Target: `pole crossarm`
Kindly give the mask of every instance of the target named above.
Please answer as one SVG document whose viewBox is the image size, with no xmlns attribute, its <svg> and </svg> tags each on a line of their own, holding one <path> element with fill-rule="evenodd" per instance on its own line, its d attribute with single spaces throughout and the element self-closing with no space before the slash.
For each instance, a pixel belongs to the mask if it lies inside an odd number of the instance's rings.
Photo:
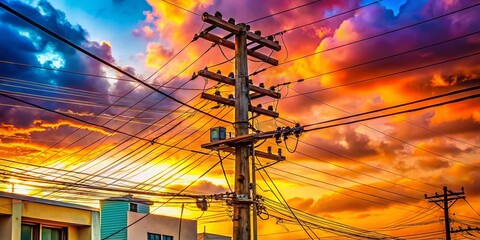
<svg viewBox="0 0 480 240">
<path fill-rule="evenodd" d="M 452 201 L 460 199 L 464 199 L 467 197 L 463 196 L 459 196 L 457 197 L 447 198 L 447 201 Z M 443 199 L 439 199 L 435 200 L 428 200 L 428 202 L 442 202 L 445 200 Z"/>
<path fill-rule="evenodd" d="M 247 134 L 226 139 L 208 143 L 200 145 L 202 148 L 211 149 L 217 149 L 224 145 L 229 146 L 235 146 L 242 143 L 250 143 L 265 139 L 274 138 L 278 136 L 293 135 L 298 135 L 302 133 L 304 127 L 298 125 L 292 128 L 277 129 L 272 131 L 253 133 Z"/>
<path fill-rule="evenodd" d="M 206 69 L 198 71 L 198 76 L 200 76 L 220 82 L 226 84 L 234 86 L 235 84 L 235 79 L 231 77 L 227 77 L 217 73 L 215 73 Z M 281 94 L 271 89 L 267 89 L 263 87 L 252 85 L 254 84 L 249 84 L 249 90 L 259 94 L 261 95 L 253 97 L 256 98 L 263 96 L 269 96 L 273 98 L 279 99 L 281 98 Z M 252 99 L 252 94 L 251 97 Z"/>
<path fill-rule="evenodd" d="M 220 103 L 226 105 L 230 106 L 234 106 L 235 104 L 235 100 L 221 97 L 222 96 L 218 96 L 205 93 L 201 93 L 201 98 L 202 98 Z M 260 107 L 256 107 L 251 105 L 248 106 L 249 111 L 260 114 L 265 115 L 276 118 L 279 117 L 279 113 L 271 111 Z"/>
<path fill-rule="evenodd" d="M 262 37 L 260 31 L 252 32 L 250 30 L 250 26 L 243 24 L 235 24 L 235 20 L 231 18 L 227 21 L 223 20 L 221 14 L 217 12 L 214 16 L 207 13 L 202 14 L 202 20 L 212 25 L 206 28 L 206 29 L 195 35 L 194 39 L 202 38 L 211 42 L 236 51 L 236 46 L 233 41 L 227 40 L 230 38 L 237 35 L 245 35 L 245 49 L 243 49 L 246 53 L 248 55 L 270 64 L 276 66 L 278 65 L 278 61 L 270 56 L 256 51 L 265 47 L 270 49 L 273 51 L 277 51 L 281 50 L 281 46 L 279 45 L 278 41 L 274 41 L 273 37 Z M 216 28 L 220 28 L 228 32 L 229 32 L 225 37 L 220 37 L 210 32 Z M 247 46 L 251 45 L 256 44 L 258 45 L 248 49 Z M 246 42 L 248 39 L 250 42 Z"/>
<path fill-rule="evenodd" d="M 202 16 L 203 21 L 212 25 L 223 29 L 234 34 L 241 34 L 243 30 L 242 30 L 240 26 L 234 24 L 230 21 L 226 21 L 219 17 L 211 15 L 205 12 Z M 278 43 L 268 39 L 262 37 L 252 32 L 248 31 L 246 31 L 246 36 L 248 40 L 254 41 L 260 45 L 270 48 L 277 51 L 281 50 L 281 46 Z"/>
<path fill-rule="evenodd" d="M 195 35 L 194 39 L 202 38 L 216 44 L 218 44 L 225 47 L 230 49 L 235 50 L 235 46 L 234 42 L 227 40 L 223 38 L 207 32 L 203 31 L 196 35 Z M 247 54 L 250 56 L 257 58 L 257 59 L 268 63 L 272 65 L 277 66 L 278 64 L 278 60 L 259 52 L 257 52 L 251 49 L 247 49 Z"/>
</svg>

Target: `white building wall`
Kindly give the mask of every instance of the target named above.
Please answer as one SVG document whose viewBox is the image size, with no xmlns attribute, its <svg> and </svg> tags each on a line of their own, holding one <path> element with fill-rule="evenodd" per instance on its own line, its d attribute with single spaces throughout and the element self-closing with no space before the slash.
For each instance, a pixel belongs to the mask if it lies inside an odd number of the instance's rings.
<svg viewBox="0 0 480 240">
<path fill-rule="evenodd" d="M 178 237 L 180 219 L 166 216 L 163 216 L 151 214 L 146 217 L 140 221 L 128 228 L 128 240 L 147 240 L 147 233 L 153 233 L 172 236 L 174 240 L 179 240 L 179 235 Z M 197 222 L 194 220 L 182 219 L 182 227 L 181 236 L 180 240 L 197 240 Z M 145 214 L 133 212 L 128 212 L 127 223 L 129 225 L 144 216 Z"/>
</svg>

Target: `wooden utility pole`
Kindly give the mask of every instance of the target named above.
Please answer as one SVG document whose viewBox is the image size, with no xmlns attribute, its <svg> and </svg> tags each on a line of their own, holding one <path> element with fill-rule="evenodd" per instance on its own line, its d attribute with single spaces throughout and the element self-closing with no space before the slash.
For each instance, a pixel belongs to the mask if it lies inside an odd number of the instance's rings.
<svg viewBox="0 0 480 240">
<path fill-rule="evenodd" d="M 266 47 L 277 51 L 281 49 L 280 45 L 271 37 L 267 38 L 261 36 L 260 32 L 251 32 L 247 24 L 235 24 L 235 20 L 231 18 L 227 21 L 223 20 L 221 14 L 217 12 L 214 16 L 207 13 L 202 14 L 202 20 L 211 25 L 195 36 L 195 39 L 202 38 L 224 47 L 235 50 L 235 72 L 227 77 L 211 72 L 207 69 L 198 72 L 198 75 L 226 84 L 235 85 L 235 93 L 233 98 L 224 98 L 218 94 L 213 95 L 202 92 L 202 97 L 229 106 L 235 106 L 235 137 L 201 145 L 205 148 L 231 152 L 235 152 L 235 195 L 231 202 L 234 208 L 233 221 L 233 240 L 251 240 L 251 221 L 250 208 L 255 202 L 255 191 L 250 188 L 250 175 L 249 160 L 254 151 L 252 147 L 257 138 L 249 133 L 249 112 L 253 114 L 278 117 L 278 113 L 274 112 L 272 107 L 264 109 L 260 106 L 252 107 L 251 99 L 267 96 L 276 98 L 280 98 L 280 94 L 272 89 L 266 89 L 262 86 L 254 86 L 248 75 L 247 57 L 251 56 L 273 65 L 278 65 L 278 61 L 256 50 Z M 275 154 L 255 151 L 259 156 L 275 160 L 284 160 L 284 157 Z M 220 28 L 228 32 L 226 36 L 220 37 L 210 33 L 214 28 Z M 231 37 L 235 37 L 235 42 L 229 41 Z M 253 165 L 251 174 L 255 174 Z M 270 137 L 275 134 L 271 132 Z"/>
<path fill-rule="evenodd" d="M 444 185 L 443 190 L 444 194 L 440 195 L 436 192 L 434 196 L 427 196 L 427 194 L 425 194 L 425 198 L 430 200 L 427 201 L 434 203 L 444 210 L 444 218 L 445 226 L 446 240 L 451 240 L 451 234 L 450 221 L 448 209 L 459 199 L 465 199 L 465 195 L 463 187 L 461 192 L 454 192 L 450 190 L 445 186 Z M 441 204 L 439 203 L 443 203 L 443 205 Z"/>
<path fill-rule="evenodd" d="M 235 148 L 235 191 L 239 199 L 244 201 L 239 201 L 234 207 L 234 212 L 233 231 L 234 239 L 250 239 L 250 212 L 249 189 L 249 181 L 250 177 L 249 170 L 250 143 L 239 143 Z M 236 136 L 240 136 L 248 134 L 249 127 L 248 116 L 250 101 L 249 96 L 248 79 L 248 75 L 246 37 L 246 24 L 240 24 L 240 33 L 235 34 L 235 74 L 236 78 L 235 87 L 235 130 Z"/>
</svg>

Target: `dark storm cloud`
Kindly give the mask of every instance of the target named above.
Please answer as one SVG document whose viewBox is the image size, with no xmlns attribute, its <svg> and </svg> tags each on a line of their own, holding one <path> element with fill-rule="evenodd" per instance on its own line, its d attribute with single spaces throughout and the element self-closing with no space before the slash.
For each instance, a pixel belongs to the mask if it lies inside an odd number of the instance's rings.
<svg viewBox="0 0 480 240">
<path fill-rule="evenodd" d="M 103 66 L 97 61 L 75 50 L 64 43 L 44 33 L 6 11 L 0 11 L 0 30 L 3 36 L 0 40 L 0 60 L 45 67 L 99 75 L 104 75 Z M 19 1 L 7 1 L 8 5 L 17 11 L 27 16 L 33 20 L 110 63 L 115 63 L 111 47 L 108 43 L 88 40 L 88 32 L 79 25 L 73 25 L 69 22 L 64 13 L 56 9 L 47 1 L 41 1 L 34 7 Z M 0 76 L 4 77 L 21 79 L 30 82 L 32 87 L 36 84 L 47 84 L 52 86 L 65 87 L 104 94 L 109 92 L 109 83 L 104 79 L 95 77 L 57 72 L 48 70 L 5 64 L 0 64 Z M 19 92 L 23 94 L 33 94 L 56 98 L 51 101 L 25 99 L 40 105 L 55 110 L 71 110 L 77 112 L 100 112 L 99 108 L 68 104 L 62 103 L 55 99 L 66 99 L 88 100 L 81 97 L 66 96 L 55 92 L 45 92 L 35 88 L 25 89 L 2 87 L 3 90 Z M 15 124 L 21 124 L 18 126 L 25 126 L 32 123 L 33 119 L 39 119 L 54 121 L 58 116 L 47 112 L 28 109 L 18 109 L 2 107 L 2 113 L 0 117 L 0 122 Z M 97 100 L 101 104 L 109 104 L 108 98 Z M 2 98 L 2 102 L 19 104 Z M 134 74 L 134 69 L 128 70 Z"/>
</svg>

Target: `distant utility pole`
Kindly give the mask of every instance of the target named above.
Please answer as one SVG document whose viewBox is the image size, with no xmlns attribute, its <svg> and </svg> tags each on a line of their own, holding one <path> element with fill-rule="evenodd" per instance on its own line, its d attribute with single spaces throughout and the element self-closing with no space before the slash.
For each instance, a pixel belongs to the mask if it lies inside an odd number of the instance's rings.
<svg viewBox="0 0 480 240">
<path fill-rule="evenodd" d="M 440 195 L 436 192 L 434 196 L 427 196 L 427 194 L 425 194 L 425 198 L 430 202 L 434 203 L 444 210 L 444 220 L 445 224 L 446 240 L 451 240 L 451 235 L 450 220 L 448 211 L 451 206 L 459 199 L 465 199 L 465 195 L 463 186 L 461 192 L 454 192 L 450 190 L 445 186 L 444 185 L 443 190 L 444 193 Z M 441 204 L 439 203 L 443 203 L 443 205 Z"/>
<path fill-rule="evenodd" d="M 251 239 L 250 214 L 250 206 L 256 207 L 255 191 L 250 190 L 256 186 L 250 185 L 250 178 L 249 157 L 255 152 L 256 156 L 277 160 L 284 160 L 283 156 L 253 150 L 253 143 L 259 138 L 249 133 L 249 112 L 252 112 L 252 118 L 262 114 L 273 117 L 278 117 L 278 113 L 274 112 L 272 106 L 265 110 L 260 106 L 251 106 L 251 99 L 267 96 L 279 99 L 281 95 L 273 89 L 266 89 L 263 85 L 257 86 L 249 79 L 247 57 L 250 56 L 272 65 L 278 65 L 278 61 L 257 51 L 262 48 L 268 48 L 277 51 L 281 49 L 280 45 L 270 37 L 261 37 L 260 31 L 250 32 L 250 26 L 242 23 L 236 25 L 233 17 L 227 21 L 223 20 L 221 15 L 218 11 L 214 16 L 207 13 L 202 14 L 202 20 L 211 25 L 197 35 L 195 39 L 201 38 L 235 51 L 235 74 L 231 73 L 228 77 L 224 76 L 219 72 L 215 73 L 206 69 L 199 71 L 197 75 L 226 84 L 235 86 L 235 94 L 224 99 L 218 91 L 214 95 L 203 93 L 202 98 L 210 100 L 229 106 L 235 107 L 235 138 L 223 139 L 202 145 L 203 148 L 213 149 L 235 153 L 235 195 L 231 202 L 234 208 L 233 221 L 233 240 L 244 240 Z M 226 30 L 228 34 L 222 38 L 209 32 L 216 28 Z M 256 228 L 254 224 L 254 238 L 256 239 Z M 272 137 L 276 132 L 272 133 L 266 137 Z M 229 41 L 234 36 L 235 42 Z"/>
</svg>

